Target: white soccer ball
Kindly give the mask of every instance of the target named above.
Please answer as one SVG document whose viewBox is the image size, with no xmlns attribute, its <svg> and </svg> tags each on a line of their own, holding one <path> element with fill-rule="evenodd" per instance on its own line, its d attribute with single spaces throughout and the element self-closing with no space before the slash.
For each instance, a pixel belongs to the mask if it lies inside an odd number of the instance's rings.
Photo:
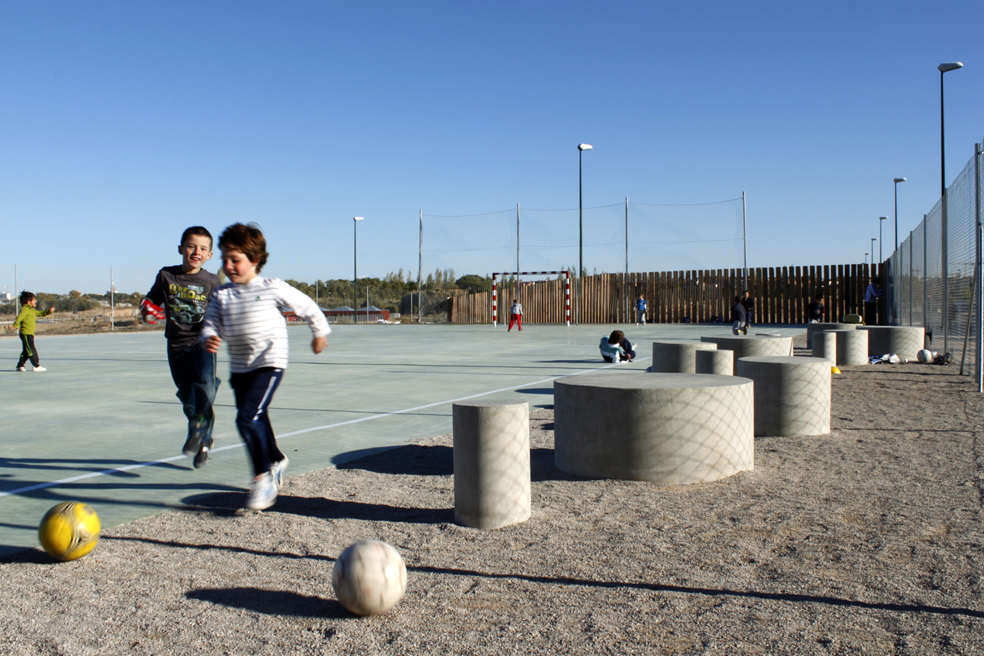
<svg viewBox="0 0 984 656">
<path fill-rule="evenodd" d="M 921 349 L 917 354 L 917 358 L 919 362 L 924 363 L 929 363 L 933 362 L 934 356 L 930 350 L 926 349 Z"/>
<path fill-rule="evenodd" d="M 385 613 L 397 604 L 404 596 L 407 580 L 407 571 L 402 557 L 394 547 L 382 541 L 372 540 L 357 542 L 347 547 L 337 559 L 332 574 L 332 584 L 338 601 L 354 614 L 363 616 Z"/>
</svg>

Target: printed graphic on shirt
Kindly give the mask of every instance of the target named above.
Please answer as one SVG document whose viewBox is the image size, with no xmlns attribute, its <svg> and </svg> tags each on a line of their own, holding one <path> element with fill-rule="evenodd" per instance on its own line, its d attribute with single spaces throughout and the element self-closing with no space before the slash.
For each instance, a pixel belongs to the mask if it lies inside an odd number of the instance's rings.
<svg viewBox="0 0 984 656">
<path fill-rule="evenodd" d="M 183 287 L 177 284 L 170 284 L 168 292 L 169 317 L 176 323 L 186 325 L 192 325 L 200 323 L 204 319 L 206 302 L 208 297 L 206 286 L 191 286 Z"/>
</svg>

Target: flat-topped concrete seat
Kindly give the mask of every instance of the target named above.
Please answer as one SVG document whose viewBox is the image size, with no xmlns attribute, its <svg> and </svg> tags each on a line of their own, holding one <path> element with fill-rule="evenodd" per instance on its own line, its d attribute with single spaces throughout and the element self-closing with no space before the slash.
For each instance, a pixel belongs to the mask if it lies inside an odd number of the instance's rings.
<svg viewBox="0 0 984 656">
<path fill-rule="evenodd" d="M 741 377 L 751 379 L 754 383 L 754 423 L 756 436 L 793 436 L 826 434 L 830 432 L 831 388 L 831 378 L 830 361 L 824 358 L 781 356 L 752 356 L 738 359 L 736 374 Z"/>
<path fill-rule="evenodd" d="M 554 381 L 555 463 L 563 471 L 584 477 L 647 481 L 665 484 L 696 483 L 715 481 L 754 467 L 753 383 L 749 379 L 712 375 L 613 371 L 564 378 Z"/>
<path fill-rule="evenodd" d="M 686 340 L 662 339 L 652 341 L 652 364 L 648 371 L 655 373 L 696 373 L 696 350 L 716 350 L 718 345 L 697 340 Z"/>
<path fill-rule="evenodd" d="M 868 332 L 868 355 L 875 355 L 896 354 L 902 358 L 913 360 L 917 358 L 918 351 L 925 348 L 925 328 L 910 326 L 860 326 L 856 329 Z"/>
<path fill-rule="evenodd" d="M 734 352 L 727 350 L 719 350 L 715 348 L 711 350 L 698 350 L 696 353 L 696 373 L 701 374 L 728 375 L 733 375 L 734 369 Z"/>
<path fill-rule="evenodd" d="M 766 335 L 742 336 L 702 336 L 700 341 L 715 343 L 719 350 L 733 350 L 735 365 L 741 357 L 780 355 L 787 356 L 792 354 L 792 337 L 778 337 Z"/>
<path fill-rule="evenodd" d="M 832 364 L 836 365 L 837 361 L 837 337 L 836 332 L 830 331 L 824 331 L 820 332 L 816 332 L 813 337 L 812 350 L 812 356 L 829 360 Z"/>
<path fill-rule="evenodd" d="M 835 330 L 852 330 L 856 328 L 856 324 L 851 323 L 818 322 L 820 323 L 810 323 L 806 325 L 807 337 L 807 348 L 813 348 L 813 337 L 816 332 L 821 332 Z"/>
<path fill-rule="evenodd" d="M 846 365 L 864 365 L 869 364 L 868 355 L 868 331 L 851 328 L 826 331 L 836 335 L 836 362 L 837 366 Z"/>
</svg>

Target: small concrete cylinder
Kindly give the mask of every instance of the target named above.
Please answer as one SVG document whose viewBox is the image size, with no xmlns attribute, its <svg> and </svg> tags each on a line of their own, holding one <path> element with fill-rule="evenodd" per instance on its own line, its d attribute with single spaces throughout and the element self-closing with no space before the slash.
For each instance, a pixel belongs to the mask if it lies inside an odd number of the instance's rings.
<svg viewBox="0 0 984 656">
<path fill-rule="evenodd" d="M 813 357 L 820 358 L 824 358 L 835 364 L 837 363 L 837 343 L 836 334 L 830 331 L 816 332 L 813 337 L 812 352 Z"/>
<path fill-rule="evenodd" d="M 734 352 L 729 350 L 698 350 L 695 355 L 696 363 L 696 373 L 701 374 L 726 375 L 733 375 L 734 367 Z"/>
<path fill-rule="evenodd" d="M 868 355 L 876 355 L 895 354 L 902 358 L 909 360 L 915 360 L 919 350 L 925 348 L 925 328 L 912 326 L 859 326 L 857 330 L 865 330 L 868 334 Z"/>
<path fill-rule="evenodd" d="M 852 329 L 827 331 L 836 335 L 836 343 L 837 365 L 869 365 L 868 354 L 868 331 Z"/>
<path fill-rule="evenodd" d="M 653 354 L 652 364 L 648 371 L 655 373 L 696 373 L 695 363 L 697 351 L 717 349 L 717 345 L 696 340 L 667 340 L 652 341 Z"/>
<path fill-rule="evenodd" d="M 554 382 L 555 418 L 555 464 L 563 471 L 585 477 L 645 481 L 667 484 L 699 483 L 715 481 L 754 468 L 753 384 L 750 380 L 727 376 L 619 371 L 561 378 Z"/>
<path fill-rule="evenodd" d="M 819 358 L 782 356 L 741 357 L 736 364 L 737 376 L 751 379 L 754 383 L 754 423 L 756 436 L 787 436 L 820 435 L 830 433 L 831 395 L 831 366 L 829 360 Z"/>
<path fill-rule="evenodd" d="M 808 323 L 806 327 L 807 333 L 807 348 L 812 348 L 813 338 L 816 333 L 833 330 L 845 330 L 850 329 L 852 330 L 856 328 L 856 324 L 850 323 L 824 322 Z"/>
<path fill-rule="evenodd" d="M 453 441 L 455 520 L 458 524 L 481 529 L 492 529 L 525 521 L 531 514 L 531 490 L 529 416 L 528 402 L 484 401 L 453 403 Z"/>
<path fill-rule="evenodd" d="M 756 336 L 701 336 L 702 342 L 716 343 L 718 350 L 730 350 L 734 352 L 734 361 L 736 366 L 739 358 L 753 356 L 789 356 L 793 353 L 792 337 Z"/>
</svg>

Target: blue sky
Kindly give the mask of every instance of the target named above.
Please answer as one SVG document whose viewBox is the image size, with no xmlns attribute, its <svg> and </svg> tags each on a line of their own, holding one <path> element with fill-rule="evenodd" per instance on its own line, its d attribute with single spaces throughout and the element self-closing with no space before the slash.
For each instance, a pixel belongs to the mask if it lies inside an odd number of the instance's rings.
<svg viewBox="0 0 984 656">
<path fill-rule="evenodd" d="M 0 9 L 0 212 L 4 247 L 0 251 L 0 288 L 14 292 L 14 264 L 20 288 L 54 292 L 107 290 L 111 265 L 120 291 L 146 291 L 157 268 L 178 262 L 177 240 L 187 225 L 204 224 L 216 233 L 234 221 L 257 221 L 267 234 L 271 256 L 265 274 L 302 280 L 352 276 L 352 216 L 367 217 L 359 226 L 359 273 L 372 276 L 417 268 L 418 214 L 467 215 L 515 208 L 565 209 L 578 207 L 578 142 L 595 146 L 584 158 L 584 206 L 633 202 L 672 205 L 716 202 L 747 195 L 749 267 L 863 262 L 881 215 L 893 217 L 893 177 L 909 178 L 899 186 L 900 243 L 938 200 L 940 183 L 939 62 L 962 61 L 966 68 L 946 74 L 946 182 L 951 184 L 984 136 L 984 61 L 979 31 L 984 22 L 984 2 L 947 2 L 945 14 L 927 2 L 808 3 L 770 2 L 236 2 L 5 2 Z M 893 245 L 892 220 L 885 222 L 885 245 Z"/>
</svg>

